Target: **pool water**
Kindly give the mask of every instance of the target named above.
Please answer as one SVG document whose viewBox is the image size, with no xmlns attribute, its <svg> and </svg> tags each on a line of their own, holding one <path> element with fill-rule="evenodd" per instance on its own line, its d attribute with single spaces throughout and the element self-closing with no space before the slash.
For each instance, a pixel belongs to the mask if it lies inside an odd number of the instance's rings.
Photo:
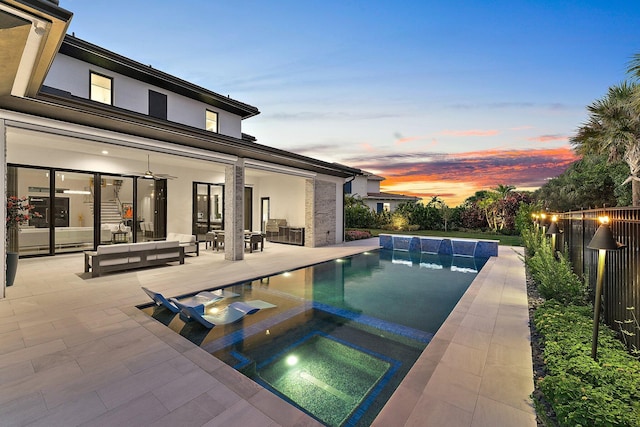
<svg viewBox="0 0 640 427">
<path fill-rule="evenodd" d="M 276 306 L 245 317 L 233 324 L 221 325 L 209 330 L 194 322 L 186 323 L 164 308 L 151 306 L 143 310 L 271 391 L 305 411 L 326 425 L 335 426 L 368 426 L 390 397 L 459 300 L 484 264 L 486 259 L 396 251 L 381 249 L 231 286 L 227 289 L 239 295 L 219 303 L 223 305 L 234 301 L 261 300 Z"/>
</svg>

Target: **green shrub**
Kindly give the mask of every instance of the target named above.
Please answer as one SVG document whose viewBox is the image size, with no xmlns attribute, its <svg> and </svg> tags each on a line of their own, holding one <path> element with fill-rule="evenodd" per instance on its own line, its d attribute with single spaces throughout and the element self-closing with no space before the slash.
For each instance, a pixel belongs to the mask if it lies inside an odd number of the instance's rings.
<svg viewBox="0 0 640 427">
<path fill-rule="evenodd" d="M 561 426 L 640 426 L 640 362 L 629 355 L 620 341 L 616 339 L 613 331 L 605 325 L 601 325 L 598 343 L 598 362 L 591 359 L 592 309 L 587 306 L 564 305 L 554 301 L 547 301 L 535 311 L 534 323 L 543 338 L 544 350 L 544 360 L 547 370 L 547 376 L 538 379 L 538 386 L 545 398 L 553 408 Z"/>
<path fill-rule="evenodd" d="M 586 292 L 586 285 L 573 271 L 566 252 L 557 254 L 558 260 L 548 240 L 544 238 L 538 242 L 539 246 L 534 249 L 534 255 L 527 258 L 526 263 L 529 268 L 529 272 L 536 283 L 541 296 L 546 299 L 554 299 L 563 303 L 570 303 L 579 304 L 584 303 Z"/>
<path fill-rule="evenodd" d="M 368 228 L 376 226 L 375 219 L 375 213 L 365 205 L 361 203 L 353 203 L 345 207 L 345 219 L 346 227 L 353 228 Z"/>
<path fill-rule="evenodd" d="M 533 228 L 526 228 L 521 231 L 521 235 L 523 242 L 523 244 L 526 250 L 526 255 L 531 258 L 536 252 L 537 248 L 541 246 L 545 238 L 541 231 Z"/>
</svg>

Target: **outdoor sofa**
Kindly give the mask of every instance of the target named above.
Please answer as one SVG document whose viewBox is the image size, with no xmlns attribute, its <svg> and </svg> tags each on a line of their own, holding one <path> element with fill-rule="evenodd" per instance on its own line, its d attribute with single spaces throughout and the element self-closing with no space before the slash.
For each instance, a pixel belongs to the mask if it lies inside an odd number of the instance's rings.
<svg viewBox="0 0 640 427">
<path fill-rule="evenodd" d="M 96 251 L 85 251 L 84 271 L 87 272 L 91 271 L 91 277 L 98 277 L 104 273 L 161 265 L 178 260 L 180 264 L 184 264 L 184 255 L 185 249 L 177 240 L 169 241 L 159 241 L 125 244 L 99 245 Z"/>
</svg>

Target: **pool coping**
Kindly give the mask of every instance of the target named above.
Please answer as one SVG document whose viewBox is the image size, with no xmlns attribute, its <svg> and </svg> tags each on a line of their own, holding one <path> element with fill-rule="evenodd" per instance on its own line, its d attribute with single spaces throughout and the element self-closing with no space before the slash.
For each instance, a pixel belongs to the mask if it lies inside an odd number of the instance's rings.
<svg viewBox="0 0 640 427">
<path fill-rule="evenodd" d="M 521 258 L 522 248 L 499 246 L 499 256 L 490 258 L 386 405 L 371 426 L 494 426 L 499 425 L 536 426 L 535 412 L 530 396 L 534 389 L 525 273 Z"/>
</svg>

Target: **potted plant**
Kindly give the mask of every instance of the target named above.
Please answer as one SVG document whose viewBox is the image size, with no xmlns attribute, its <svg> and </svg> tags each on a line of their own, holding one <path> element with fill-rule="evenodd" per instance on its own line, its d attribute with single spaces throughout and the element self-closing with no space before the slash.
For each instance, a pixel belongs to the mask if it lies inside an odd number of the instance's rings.
<svg viewBox="0 0 640 427">
<path fill-rule="evenodd" d="M 7 214 L 6 219 L 7 241 L 6 270 L 6 278 L 7 286 L 12 286 L 14 281 L 18 262 L 18 240 L 19 226 L 28 222 L 31 217 L 42 217 L 38 212 L 33 212 L 34 206 L 30 204 L 27 197 L 11 196 L 7 198 Z"/>
</svg>

